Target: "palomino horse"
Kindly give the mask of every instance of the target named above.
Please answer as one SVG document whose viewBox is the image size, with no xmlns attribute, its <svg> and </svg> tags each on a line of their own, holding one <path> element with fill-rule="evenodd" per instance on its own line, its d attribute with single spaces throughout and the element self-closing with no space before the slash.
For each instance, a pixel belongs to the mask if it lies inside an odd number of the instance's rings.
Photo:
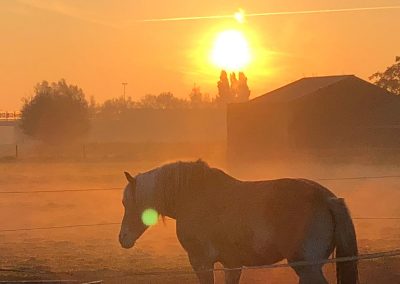
<svg viewBox="0 0 400 284">
<path fill-rule="evenodd" d="M 200 160 L 195 162 L 178 162 L 165 165 L 134 177 L 125 172 L 129 182 L 124 191 L 123 202 L 125 209 L 119 239 L 123 248 L 131 248 L 148 227 L 141 220 L 142 213 L 149 208 L 156 210 L 160 215 L 176 219 L 176 233 L 181 244 L 188 254 L 189 260 L 201 283 L 208 284 L 214 283 L 213 265 L 218 261 L 227 268 L 239 268 L 245 266 L 256 266 L 270 264 L 286 259 L 289 263 L 306 260 L 310 265 L 292 267 L 298 275 L 301 284 L 318 284 L 327 283 L 322 271 L 322 261 L 327 259 L 336 247 L 336 257 L 356 256 L 358 252 L 354 227 L 348 210 L 342 199 L 337 199 L 331 191 L 312 181 L 301 179 L 282 179 L 266 181 L 240 181 L 215 168 L 211 168 Z M 357 262 L 337 262 L 337 283 L 346 284 L 358 283 Z M 241 269 L 225 271 L 225 283 L 240 283 Z"/>
</svg>

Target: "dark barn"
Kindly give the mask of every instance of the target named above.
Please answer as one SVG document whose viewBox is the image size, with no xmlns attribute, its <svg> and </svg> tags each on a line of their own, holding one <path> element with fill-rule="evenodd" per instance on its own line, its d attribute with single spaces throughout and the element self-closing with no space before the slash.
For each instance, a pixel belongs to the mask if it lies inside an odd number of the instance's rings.
<svg viewBox="0 0 400 284">
<path fill-rule="evenodd" d="M 232 104 L 228 106 L 227 119 L 227 128 L 228 158 L 230 162 L 239 161 L 256 161 L 304 157 L 321 158 L 327 155 L 338 157 L 354 157 L 366 153 L 376 153 L 384 151 L 392 152 L 393 148 L 400 149 L 400 97 L 393 95 L 378 87 L 353 75 L 339 76 L 313 77 L 301 79 L 244 103 Z"/>
</svg>

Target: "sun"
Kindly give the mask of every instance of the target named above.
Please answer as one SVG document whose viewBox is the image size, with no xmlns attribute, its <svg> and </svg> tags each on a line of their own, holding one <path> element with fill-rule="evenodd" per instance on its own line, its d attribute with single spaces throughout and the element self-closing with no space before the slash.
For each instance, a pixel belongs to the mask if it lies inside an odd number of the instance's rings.
<svg viewBox="0 0 400 284">
<path fill-rule="evenodd" d="M 242 70 L 250 63 L 251 59 L 251 54 L 249 45 L 247 40 L 243 33 L 237 30 L 225 30 L 227 31 L 220 32 L 217 36 L 214 43 L 211 54 L 211 60 L 213 64 L 222 69 L 229 71 L 238 71 Z"/>
</svg>

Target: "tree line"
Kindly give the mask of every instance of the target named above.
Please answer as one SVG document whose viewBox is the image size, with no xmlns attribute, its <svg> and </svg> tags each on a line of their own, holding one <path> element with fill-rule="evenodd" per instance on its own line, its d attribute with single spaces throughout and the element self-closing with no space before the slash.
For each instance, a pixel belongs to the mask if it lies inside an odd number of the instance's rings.
<svg viewBox="0 0 400 284">
<path fill-rule="evenodd" d="M 178 109 L 220 107 L 230 103 L 238 103 L 248 101 L 250 96 L 250 90 L 247 83 L 247 78 L 244 73 L 240 72 L 237 78 L 235 73 L 229 74 L 225 71 L 221 71 L 219 80 L 217 83 L 218 93 L 213 99 L 207 94 L 203 94 L 198 86 L 194 86 L 187 98 L 179 98 L 168 92 L 164 92 L 157 95 L 146 95 L 136 102 L 130 97 L 126 98 L 122 96 L 107 100 L 102 104 L 97 104 L 92 96 L 89 101 L 85 98 L 83 90 L 77 86 L 68 84 L 64 79 L 57 82 L 50 83 L 46 81 L 37 84 L 34 88 L 34 96 L 25 99 L 21 114 L 20 126 L 25 134 L 49 144 L 63 144 L 81 138 L 90 130 L 90 118 L 101 116 L 108 118 L 117 118 L 125 112 L 137 109 Z M 376 85 L 387 90 L 392 94 L 400 95 L 400 56 L 397 56 L 394 64 L 390 66 L 383 72 L 374 73 L 370 78 Z"/>
<path fill-rule="evenodd" d="M 230 77 L 228 80 L 228 73 L 223 70 L 220 75 L 220 79 L 217 84 L 218 90 L 218 94 L 214 97 L 212 99 L 208 93 L 202 93 L 200 87 L 195 85 L 192 89 L 187 98 L 179 98 L 170 92 L 163 92 L 157 95 L 148 94 L 136 101 L 135 101 L 130 97 L 125 98 L 122 96 L 106 100 L 103 104 L 96 104 L 95 100 L 91 97 L 90 104 L 92 114 L 99 115 L 104 115 L 108 116 L 117 115 L 132 109 L 186 109 L 218 107 L 224 106 L 229 103 L 242 102 L 248 101 L 250 96 L 250 90 L 247 83 L 247 78 L 243 72 L 238 72 L 238 79 L 236 78 L 236 74 L 234 72 L 230 73 Z"/>
<path fill-rule="evenodd" d="M 82 89 L 75 85 L 68 84 L 64 79 L 51 83 L 43 81 L 34 86 L 34 96 L 25 99 L 21 112 L 20 126 L 25 134 L 48 144 L 61 144 L 78 139 L 88 133 L 91 118 L 105 118 L 112 119 L 136 109 L 184 109 L 217 108 L 233 102 L 242 102 L 248 100 L 250 95 L 250 90 L 247 84 L 247 78 L 241 71 L 237 80 L 235 73 L 231 73 L 229 81 L 226 72 L 222 70 L 219 83 L 217 83 L 218 93 L 215 98 L 210 98 L 209 94 L 203 94 L 198 86 L 193 87 L 187 98 L 180 98 L 169 92 L 163 92 L 157 95 L 148 94 L 136 101 L 131 98 L 122 96 L 109 99 L 101 104 L 96 103 L 94 96 L 87 100 Z"/>
</svg>

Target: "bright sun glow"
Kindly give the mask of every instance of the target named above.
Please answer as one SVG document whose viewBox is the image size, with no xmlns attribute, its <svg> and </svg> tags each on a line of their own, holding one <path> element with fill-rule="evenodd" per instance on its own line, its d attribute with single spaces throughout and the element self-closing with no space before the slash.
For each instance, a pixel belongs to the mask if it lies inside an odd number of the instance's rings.
<svg viewBox="0 0 400 284">
<path fill-rule="evenodd" d="M 244 23 L 245 19 L 245 15 L 244 11 L 240 9 L 239 11 L 234 14 L 234 18 L 240 23 Z"/>
<path fill-rule="evenodd" d="M 245 37 L 242 32 L 235 30 L 228 30 L 220 33 L 217 37 L 212 51 L 211 58 L 213 63 L 220 68 L 229 71 L 237 71 L 241 70 L 249 64 L 251 60 L 251 55 L 250 50 L 247 39 Z"/>
</svg>

